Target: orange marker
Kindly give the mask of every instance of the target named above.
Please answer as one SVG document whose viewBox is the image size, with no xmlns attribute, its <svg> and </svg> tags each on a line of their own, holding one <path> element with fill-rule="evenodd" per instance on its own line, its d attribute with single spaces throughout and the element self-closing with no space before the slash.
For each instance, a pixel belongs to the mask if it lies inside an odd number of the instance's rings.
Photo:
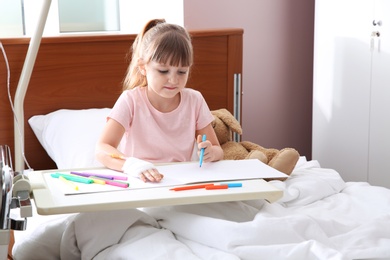
<svg viewBox="0 0 390 260">
<path fill-rule="evenodd" d="M 119 159 L 126 160 L 127 158 L 121 155 L 117 154 L 111 154 L 109 155 L 113 158 Z"/>
<path fill-rule="evenodd" d="M 211 186 L 206 186 L 205 189 L 208 190 L 224 189 L 228 189 L 228 185 L 211 185 L 213 186 L 209 185 Z"/>
<path fill-rule="evenodd" d="M 178 191 L 188 190 L 197 189 L 201 189 L 205 188 L 209 186 L 214 186 L 214 184 L 198 184 L 200 185 L 195 185 L 185 186 L 172 188 L 169 190 Z"/>
</svg>

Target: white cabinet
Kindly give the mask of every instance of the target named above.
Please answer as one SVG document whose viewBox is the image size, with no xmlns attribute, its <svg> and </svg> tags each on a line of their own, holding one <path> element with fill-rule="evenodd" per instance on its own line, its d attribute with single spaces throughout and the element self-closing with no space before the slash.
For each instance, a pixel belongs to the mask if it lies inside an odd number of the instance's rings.
<svg viewBox="0 0 390 260">
<path fill-rule="evenodd" d="M 322 167 L 333 168 L 337 170 L 346 181 L 367 181 L 374 185 L 381 185 L 390 188 L 390 131 L 390 5 L 389 0 L 316 0 L 313 88 L 313 127 L 312 158 L 318 160 Z"/>
<path fill-rule="evenodd" d="M 371 98 L 370 117 L 369 162 L 368 169 L 368 181 L 373 184 L 378 185 L 382 185 L 390 188 L 390 100 L 390 1 L 386 0 L 376 0 L 375 23 L 381 22 L 382 26 L 377 26 L 376 30 L 380 32 L 380 37 L 377 41 L 377 48 L 373 51 L 372 64 Z"/>
</svg>

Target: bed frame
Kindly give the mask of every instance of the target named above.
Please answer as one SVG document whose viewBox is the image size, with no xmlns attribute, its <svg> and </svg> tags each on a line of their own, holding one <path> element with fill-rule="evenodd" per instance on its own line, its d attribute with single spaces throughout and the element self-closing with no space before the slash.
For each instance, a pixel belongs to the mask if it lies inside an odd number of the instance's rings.
<svg viewBox="0 0 390 260">
<path fill-rule="evenodd" d="M 39 143 L 28 124 L 27 120 L 34 115 L 46 114 L 62 108 L 77 109 L 112 107 L 122 90 L 122 83 L 130 58 L 128 54 L 129 48 L 137 35 L 111 34 L 102 34 L 98 35 L 62 35 L 58 37 L 43 37 L 26 96 L 24 105 L 25 145 L 25 154 L 30 165 L 34 170 L 51 169 L 56 168 L 55 164 L 50 158 Z M 190 31 L 194 48 L 194 63 L 187 86 L 201 91 L 211 109 L 227 108 L 230 112 L 235 113 L 236 106 L 241 106 L 241 91 L 237 92 L 237 79 L 242 73 L 242 55 L 243 29 L 211 29 L 207 30 Z M 14 117 L 8 100 L 7 87 L 7 73 L 5 62 L 1 58 L 0 70 L 0 144 L 8 144 L 14 151 Z M 23 65 L 29 43 L 29 38 L 0 39 L 7 53 L 11 73 L 10 90 L 13 98 Z"/>
</svg>

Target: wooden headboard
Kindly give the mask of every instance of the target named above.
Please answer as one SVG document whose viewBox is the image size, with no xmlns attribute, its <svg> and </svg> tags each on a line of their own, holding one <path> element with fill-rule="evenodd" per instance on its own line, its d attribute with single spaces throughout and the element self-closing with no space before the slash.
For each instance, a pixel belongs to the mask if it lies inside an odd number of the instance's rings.
<svg viewBox="0 0 390 260">
<path fill-rule="evenodd" d="M 55 164 L 49 157 L 37 140 L 27 121 L 31 116 L 46 114 L 62 108 L 71 109 L 78 109 L 112 107 L 122 90 L 122 82 L 129 63 L 128 51 L 136 35 L 110 34 L 102 35 L 80 35 L 52 37 L 43 37 L 25 99 L 24 107 L 25 121 L 25 154 L 30 165 L 35 170 L 56 168 Z M 219 29 L 214 30 L 190 31 L 194 48 L 194 63 L 187 86 L 201 91 L 211 109 L 226 108 L 233 113 L 234 101 L 234 74 L 242 74 L 242 51 L 243 29 Z M 4 60 L 0 58 L 0 144 L 8 144 L 14 152 L 14 120 L 7 93 L 7 72 Z M 11 74 L 10 86 L 12 99 L 16 89 L 28 47 L 29 38 L 0 39 L 7 53 Z"/>
</svg>

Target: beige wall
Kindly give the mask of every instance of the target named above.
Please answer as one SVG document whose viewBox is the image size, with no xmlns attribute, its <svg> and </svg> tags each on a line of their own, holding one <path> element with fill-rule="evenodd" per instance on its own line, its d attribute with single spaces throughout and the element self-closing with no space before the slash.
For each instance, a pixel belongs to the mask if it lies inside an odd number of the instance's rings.
<svg viewBox="0 0 390 260">
<path fill-rule="evenodd" d="M 265 147 L 272 147 L 280 149 L 284 147 L 294 147 L 303 155 L 310 159 L 311 155 L 312 111 L 312 74 L 313 54 L 314 0 L 209 0 L 184 0 L 184 25 L 189 29 L 198 29 L 224 27 L 238 27 L 244 29 L 243 72 L 243 91 L 242 112 L 243 140 L 254 142 Z"/>
</svg>

